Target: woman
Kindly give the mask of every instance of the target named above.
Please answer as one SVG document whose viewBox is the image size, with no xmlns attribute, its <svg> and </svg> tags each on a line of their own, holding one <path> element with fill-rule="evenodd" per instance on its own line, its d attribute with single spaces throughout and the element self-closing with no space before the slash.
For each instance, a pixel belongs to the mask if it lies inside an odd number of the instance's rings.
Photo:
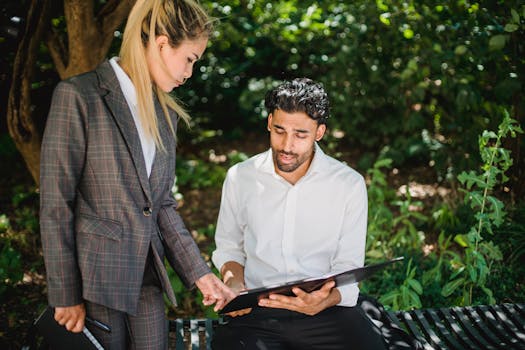
<svg viewBox="0 0 525 350">
<path fill-rule="evenodd" d="M 188 114 L 167 94 L 191 77 L 194 63 L 203 56 L 212 27 L 211 21 L 200 5 L 192 0 L 138 0 L 129 15 L 119 56 L 103 63 L 95 70 L 59 83 L 55 90 L 43 140 L 41 163 L 41 230 L 48 285 L 49 304 L 55 307 L 55 319 L 70 331 L 79 332 L 83 329 L 86 315 L 110 326 L 110 333 L 91 326 L 92 331 L 105 348 L 163 349 L 167 347 L 167 324 L 164 313 L 163 290 L 172 303 L 176 303 L 163 261 L 165 256 L 188 288 L 195 285 L 203 292 L 205 305 L 214 305 L 217 311 L 234 297 L 234 293 L 215 277 L 201 257 L 198 248 L 176 210 L 177 205 L 171 192 L 175 174 L 175 134 L 178 117 L 188 121 Z"/>
</svg>

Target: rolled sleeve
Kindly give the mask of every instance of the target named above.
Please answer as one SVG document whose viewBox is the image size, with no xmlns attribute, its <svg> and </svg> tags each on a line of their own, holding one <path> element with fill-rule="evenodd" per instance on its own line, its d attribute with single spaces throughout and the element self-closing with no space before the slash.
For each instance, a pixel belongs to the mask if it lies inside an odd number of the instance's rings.
<svg viewBox="0 0 525 350">
<path fill-rule="evenodd" d="M 223 265 L 229 261 L 234 261 L 245 267 L 246 255 L 244 249 L 244 235 L 240 225 L 237 220 L 239 216 L 238 207 L 234 189 L 234 183 L 236 175 L 236 166 L 229 170 L 223 185 L 221 203 L 217 224 L 215 236 L 216 248 L 212 255 L 212 263 L 220 270 Z"/>
<path fill-rule="evenodd" d="M 359 177 L 355 182 L 349 196 L 351 199 L 348 203 L 341 237 L 340 238 L 337 252 L 333 262 L 333 270 L 337 271 L 341 271 L 364 266 L 367 225 L 368 205 L 366 185 L 363 178 Z M 341 295 L 341 302 L 337 305 L 344 306 L 355 306 L 359 293 L 359 287 L 357 283 L 337 287 Z"/>
</svg>

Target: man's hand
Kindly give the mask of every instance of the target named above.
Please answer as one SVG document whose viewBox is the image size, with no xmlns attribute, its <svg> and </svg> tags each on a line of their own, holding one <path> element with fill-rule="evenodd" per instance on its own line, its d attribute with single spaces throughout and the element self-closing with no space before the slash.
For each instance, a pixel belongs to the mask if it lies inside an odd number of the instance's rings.
<svg viewBox="0 0 525 350">
<path fill-rule="evenodd" d="M 278 294 L 272 294 L 267 298 L 260 300 L 258 306 L 286 309 L 309 315 L 315 315 L 327 308 L 335 305 L 340 302 L 341 296 L 339 292 L 335 287 L 335 282 L 331 281 L 323 285 L 321 289 L 308 293 L 296 287 L 292 289 L 293 293 L 297 296 L 291 297 Z"/>
<path fill-rule="evenodd" d="M 55 307 L 54 319 L 61 325 L 64 326 L 69 331 L 76 333 L 82 332 L 85 322 L 86 313 L 84 304 L 73 305 L 75 306 L 63 307 Z"/>
<path fill-rule="evenodd" d="M 212 273 L 208 273 L 200 278 L 195 282 L 197 286 L 203 295 L 203 304 L 207 306 L 215 304 L 214 311 L 217 311 L 221 309 L 231 300 L 236 296 L 236 293 L 233 291 L 222 282 Z"/>
</svg>

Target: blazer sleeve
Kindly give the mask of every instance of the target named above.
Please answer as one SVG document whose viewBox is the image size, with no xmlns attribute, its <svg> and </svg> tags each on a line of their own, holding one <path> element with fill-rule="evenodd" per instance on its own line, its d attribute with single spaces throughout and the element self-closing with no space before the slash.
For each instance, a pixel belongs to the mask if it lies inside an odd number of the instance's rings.
<svg viewBox="0 0 525 350">
<path fill-rule="evenodd" d="M 171 189 L 175 179 L 175 155 L 170 161 L 172 165 L 173 169 L 169 171 L 166 189 L 163 195 L 157 221 L 161 237 L 163 239 L 165 255 L 168 261 L 187 288 L 193 288 L 196 280 L 206 274 L 212 271 L 201 255 L 199 248 L 191 235 L 177 209 L 178 204 L 173 195 Z M 174 141 L 169 152 L 174 155 L 176 154 L 176 145 Z M 175 114 L 172 122 L 176 125 L 177 121 Z"/>
<path fill-rule="evenodd" d="M 81 279 L 76 256 L 76 246 L 74 226 L 74 210 L 77 188 L 84 167 L 86 137 L 85 126 L 86 104 L 73 84 L 66 82 L 62 82 L 55 88 L 43 138 L 41 153 L 40 178 L 40 227 L 47 280 L 48 298 L 51 306 L 69 306 L 78 304 L 82 302 L 82 290 Z"/>
</svg>

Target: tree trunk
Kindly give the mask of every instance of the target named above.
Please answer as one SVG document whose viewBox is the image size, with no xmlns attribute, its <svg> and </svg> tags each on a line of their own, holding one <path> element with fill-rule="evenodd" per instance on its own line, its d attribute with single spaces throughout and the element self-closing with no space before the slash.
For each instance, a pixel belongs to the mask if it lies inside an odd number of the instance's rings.
<svg viewBox="0 0 525 350">
<path fill-rule="evenodd" d="M 36 62 L 38 48 L 46 26 L 50 18 L 50 0 L 33 0 L 31 2 L 23 35 L 18 47 L 13 67 L 13 75 L 8 99 L 7 114 L 7 123 L 9 132 L 23 158 L 28 169 L 38 186 L 39 183 L 40 145 L 41 141 L 41 137 L 32 116 L 31 90 L 32 79 Z"/>
<path fill-rule="evenodd" d="M 64 0 L 64 13 L 67 24 L 67 45 L 61 33 L 51 32 L 46 41 L 59 76 L 63 79 L 92 70 L 104 60 L 113 40 L 115 31 L 120 25 L 131 9 L 136 0 L 109 0 L 95 16 L 93 0 Z"/>
<path fill-rule="evenodd" d="M 45 36 L 47 45 L 57 71 L 62 79 L 94 69 L 105 58 L 114 37 L 114 32 L 120 25 L 129 12 L 136 0 L 109 0 L 95 16 L 93 0 L 64 0 L 64 13 L 67 24 L 67 40 L 63 37 L 65 33 L 49 30 L 51 17 L 61 15 L 52 13 L 52 0 L 32 0 L 30 6 L 24 32 L 18 48 L 14 64 L 12 82 L 9 95 L 7 111 L 7 121 L 9 132 L 24 160 L 36 184 L 39 186 L 41 133 L 37 126 L 32 112 L 33 108 L 31 100 L 31 85 L 38 54 L 38 49 Z"/>
</svg>

